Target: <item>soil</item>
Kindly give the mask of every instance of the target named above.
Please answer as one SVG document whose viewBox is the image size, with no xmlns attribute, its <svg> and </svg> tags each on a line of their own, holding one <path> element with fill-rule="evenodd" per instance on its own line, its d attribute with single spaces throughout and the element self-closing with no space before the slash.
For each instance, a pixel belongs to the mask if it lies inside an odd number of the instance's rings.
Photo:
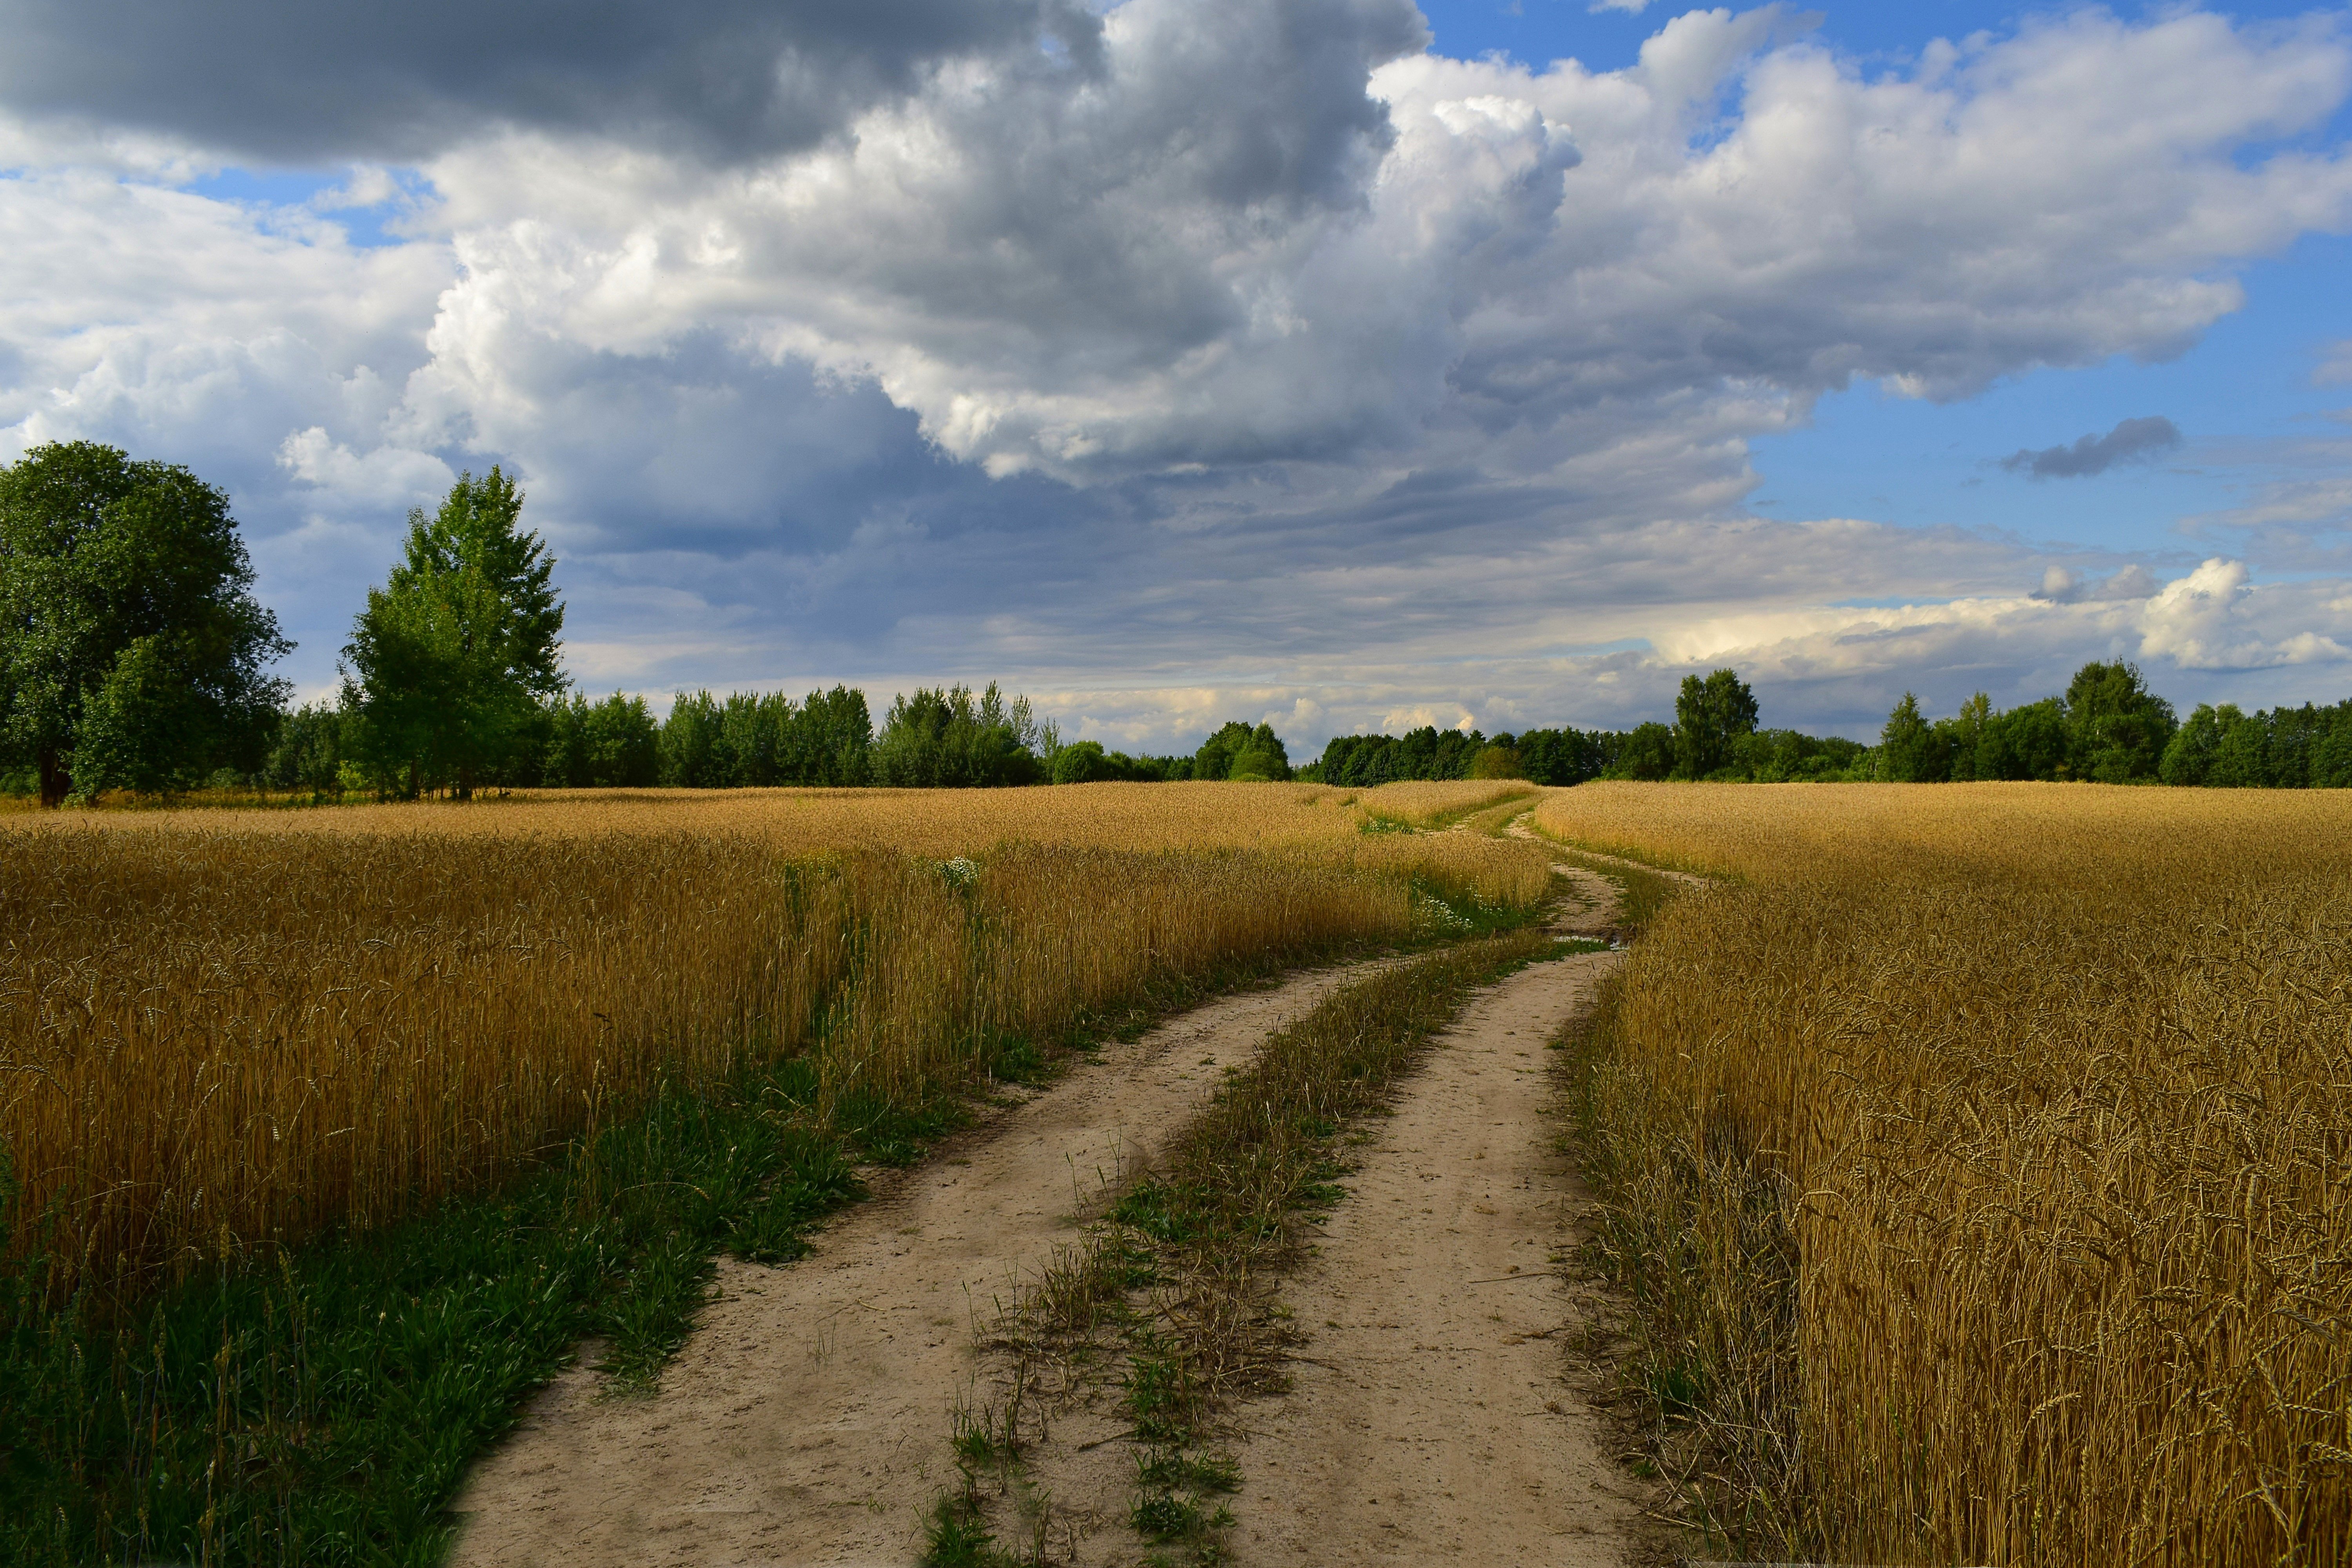
<svg viewBox="0 0 2352 1568">
<path fill-rule="evenodd" d="M 1549 1043 L 1620 956 L 1612 952 L 1534 965 L 1484 993 L 1433 1047 L 1387 1118 L 1373 1121 L 1309 1263 L 1281 1287 L 1298 1334 L 1288 1394 L 1236 1411 L 1237 1441 L 1225 1447 L 1242 1477 L 1224 1547 L 1234 1565 L 1476 1563 L 1613 1564 L 1658 1557 L 1641 1505 L 1655 1500 L 1617 1465 L 1609 1429 L 1593 1406 L 1611 1379 L 1592 1357 L 1617 1315 L 1578 1279 L 1572 1261 L 1591 1201 L 1571 1163 L 1557 1147 L 1559 1084 Z M 1097 1568 L 1138 1561 L 1138 1539 L 1124 1527 L 1135 1474 L 1116 1389 L 1081 1376 L 1058 1385 L 1047 1375 L 1048 1432 L 1024 1457 L 1032 1505 L 1045 1500 L 1050 1560 Z M 1564 934 L 1611 934 L 1618 903 L 1614 886 L 1593 873 L 1559 866 L 1572 890 L 1553 925 Z M 983 1380 L 1002 1394 L 1014 1373 L 996 1356 Z"/>
<path fill-rule="evenodd" d="M 1041 1093 L 1020 1097 L 834 1223 L 807 1258 L 782 1269 L 722 1262 L 717 1297 L 651 1396 L 599 1398 L 595 1374 L 576 1370 L 546 1389 L 517 1433 L 480 1468 L 462 1495 L 457 1564 L 915 1563 L 934 1502 L 956 1478 L 949 1449 L 953 1411 L 983 1404 L 1001 1377 L 974 1347 L 1135 1159 L 1148 1159 L 1226 1069 L 1358 969 L 1320 972 L 1216 1002 L 1086 1059 Z M 1434 1048 L 1367 1143 L 1313 1258 L 1283 1289 L 1303 1334 L 1289 1394 L 1243 1407 L 1229 1549 L 1235 1563 L 1620 1563 L 1641 1549 L 1639 1486 L 1612 1463 L 1577 1342 L 1609 1316 L 1568 1268 L 1589 1200 L 1557 1142 L 1553 1034 L 1591 999 L 1614 952 L 1532 965 L 1480 995 Z M 1054 1560 L 1134 1563 L 1142 1551 L 1124 1524 L 1134 1464 L 1109 1399 L 1097 1394 L 1057 1414 L 1030 1458 L 1030 1483 L 1050 1493 Z M 1615 889 L 1593 873 L 1560 867 L 1574 893 L 1557 928 L 1610 933 Z"/>
<path fill-rule="evenodd" d="M 1546 1042 L 1589 997 L 1616 955 L 1598 953 L 1533 966 L 1488 991 L 1441 1040 L 1369 1147 L 1314 1258 L 1284 1290 L 1306 1335 L 1290 1396 L 1246 1414 L 1253 1433 L 1235 1451 L 1244 1484 L 1234 1500 L 1233 1560 L 1241 1564 L 1381 1564 L 1454 1561 L 1482 1563 L 1618 1564 L 1641 1500 L 1608 1453 L 1601 1427 L 1584 1397 L 1570 1342 L 1597 1315 L 1564 1267 L 1580 1243 L 1587 1200 L 1570 1163 L 1544 1133 L 1555 1085 Z"/>
<path fill-rule="evenodd" d="M 477 1469 L 456 1505 L 464 1523 L 451 1562 L 513 1568 L 662 1563 L 913 1563 L 931 1507 L 950 1475 L 950 1411 L 973 1387 L 975 1329 L 1010 1301 L 1128 1161 L 1150 1152 L 1231 1066 L 1249 1058 L 1268 1033 L 1357 973 L 1359 968 L 1320 971 L 1208 1004 L 1127 1043 L 1105 1045 L 1038 1095 L 1008 1097 L 1000 1115 L 950 1142 L 916 1171 L 877 1175 L 876 1198 L 844 1214 L 802 1261 L 778 1269 L 721 1260 L 717 1297 L 650 1396 L 599 1398 L 596 1374 L 578 1368 L 544 1389 L 518 1430 Z"/>
</svg>

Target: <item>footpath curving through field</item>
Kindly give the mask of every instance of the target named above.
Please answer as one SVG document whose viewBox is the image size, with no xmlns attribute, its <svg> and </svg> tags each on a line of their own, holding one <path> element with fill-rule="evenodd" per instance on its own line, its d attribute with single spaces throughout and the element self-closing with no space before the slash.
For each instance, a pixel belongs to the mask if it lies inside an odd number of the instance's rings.
<svg viewBox="0 0 2352 1568">
<path fill-rule="evenodd" d="M 452 1560 L 464 1564 L 914 1563 L 933 1502 L 952 1483 L 951 1415 L 987 1374 L 974 1343 L 1130 1160 L 1149 1158 L 1227 1068 L 1248 1060 L 1271 1030 L 1365 970 L 1310 973 L 1214 1003 L 1076 1064 L 1063 1079 L 950 1143 L 821 1234 L 813 1255 L 783 1269 L 722 1264 L 719 1296 L 649 1398 L 595 1399 L 593 1374 L 578 1372 L 550 1389 L 516 1436 L 480 1468 L 457 1506 L 468 1521 Z M 1613 953 L 1537 964 L 1487 990 L 1439 1040 L 1361 1158 L 1316 1258 L 1286 1291 L 1307 1336 L 1288 1397 L 1246 1406 L 1230 1549 L 1236 1563 L 1619 1562 L 1636 1505 L 1601 1448 L 1598 1423 L 1570 1385 L 1565 1342 L 1589 1315 L 1559 1264 L 1574 1244 L 1584 1197 L 1555 1140 L 1547 1040 L 1590 996 Z M 1132 1562 L 1140 1547 L 1123 1523 L 1132 1458 L 1080 1419 L 1058 1425 L 1032 1466 L 1055 1500 L 1056 1560 Z M 1612 889 L 1597 876 L 1564 870 L 1579 898 L 1564 930 L 1607 930 Z"/>
<path fill-rule="evenodd" d="M 909 1564 L 919 1557 L 930 1505 L 952 1474 L 947 1446 L 952 1408 L 973 1377 L 973 1325 L 1010 1300 L 1120 1165 L 1179 1123 L 1228 1066 L 1247 1058 L 1269 1032 L 1362 969 L 1315 972 L 1203 1005 L 1128 1043 L 1109 1043 L 1042 1093 L 944 1145 L 919 1169 L 877 1179 L 877 1194 L 818 1235 L 811 1256 L 780 1269 L 721 1260 L 717 1300 L 648 1398 L 596 1399 L 594 1375 L 579 1371 L 550 1388 L 514 1436 L 480 1467 L 457 1505 L 467 1522 L 451 1562 L 513 1568 L 670 1563 Z"/>
</svg>

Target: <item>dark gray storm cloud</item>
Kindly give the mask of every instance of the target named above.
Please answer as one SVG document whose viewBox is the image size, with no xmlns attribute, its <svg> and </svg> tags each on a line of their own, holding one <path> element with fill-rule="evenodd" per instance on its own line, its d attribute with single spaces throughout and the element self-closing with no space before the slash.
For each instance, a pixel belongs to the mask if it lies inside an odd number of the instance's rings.
<svg viewBox="0 0 2352 1568">
<path fill-rule="evenodd" d="M 2178 448 L 2184 439 L 2175 423 L 2164 416 L 2148 416 L 2123 420 L 2104 436 L 2086 434 L 2069 446 L 2057 446 L 2038 450 L 2021 449 L 2001 461 L 2001 468 L 2013 472 L 2024 472 L 2035 479 L 2093 477 L 2120 463 L 2148 460 Z"/>
<path fill-rule="evenodd" d="M 619 134 L 725 158 L 805 146 L 823 139 L 862 108 L 914 86 L 924 66 L 943 58 L 1018 46 L 1086 70 L 1097 61 L 1100 23 L 1081 5 L 1052 0 L 416 0 L 402 5 L 331 5 L 299 0 L 0 0 L 0 103 L 23 113 L 138 127 L 189 138 L 214 149 L 275 162 L 419 158 L 499 124 Z"/>
</svg>

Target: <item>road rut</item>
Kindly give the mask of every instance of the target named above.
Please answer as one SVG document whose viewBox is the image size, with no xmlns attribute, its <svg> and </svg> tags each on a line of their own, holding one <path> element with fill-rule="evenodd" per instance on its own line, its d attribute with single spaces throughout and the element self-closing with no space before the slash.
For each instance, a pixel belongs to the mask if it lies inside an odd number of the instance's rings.
<svg viewBox="0 0 2352 1568">
<path fill-rule="evenodd" d="M 879 1180 L 877 1196 L 828 1226 L 807 1258 L 780 1269 L 721 1260 L 716 1300 L 648 1398 L 596 1399 L 594 1374 L 576 1370 L 545 1390 L 518 1431 L 478 1468 L 456 1506 L 464 1521 L 452 1563 L 514 1568 L 652 1564 L 909 1564 L 919 1557 L 929 1508 L 950 1474 L 950 1411 L 973 1377 L 975 1321 L 989 1320 L 1071 1231 L 1069 1219 L 1129 1158 L 1150 1156 L 1229 1067 L 1247 1061 L 1268 1034 L 1365 966 L 1311 973 L 1204 1005 L 1129 1042 L 1107 1045 L 1022 1107 L 953 1140 L 920 1168 Z"/>
</svg>

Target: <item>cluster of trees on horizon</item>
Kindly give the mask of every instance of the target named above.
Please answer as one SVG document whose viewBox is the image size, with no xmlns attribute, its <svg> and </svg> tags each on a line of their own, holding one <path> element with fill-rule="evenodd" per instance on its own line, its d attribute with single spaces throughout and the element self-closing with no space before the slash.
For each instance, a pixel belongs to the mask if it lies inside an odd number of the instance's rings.
<svg viewBox="0 0 2352 1568">
<path fill-rule="evenodd" d="M 2352 787 L 2352 702 L 2244 713 L 2233 705 L 2199 706 L 2185 721 L 2125 662 L 2086 663 L 2062 694 L 2000 711 L 1979 691 L 1954 715 L 1930 721 L 1906 692 L 1874 744 L 1761 726 L 1755 694 L 1729 668 L 1683 680 L 1674 719 L 1622 731 L 1540 729 L 1487 738 L 1475 730 L 1337 736 L 1316 761 L 1296 768 L 1270 724 L 1225 723 L 1190 755 L 1134 755 L 1061 736 L 1024 697 L 956 684 L 897 695 L 877 730 L 863 691 L 681 693 L 660 721 L 640 696 L 587 700 L 559 665 L 562 609 L 545 542 L 520 525 L 523 494 L 499 468 L 461 478 L 432 515 L 414 510 L 400 559 L 355 619 L 336 700 L 289 709 L 289 686 L 264 670 L 292 647 L 250 593 L 254 574 L 224 492 L 181 468 L 87 442 L 39 447 L 0 478 L 0 788 L 53 805 L 113 789 L 164 795 L 205 786 L 405 799 L 519 787 L 991 786 L 1108 781 L 1293 780 L 1364 788 L 1396 781 L 1514 778 L 1562 786 L 1598 778 L 1742 782 L 2047 780 L 2270 787 Z"/>
</svg>

